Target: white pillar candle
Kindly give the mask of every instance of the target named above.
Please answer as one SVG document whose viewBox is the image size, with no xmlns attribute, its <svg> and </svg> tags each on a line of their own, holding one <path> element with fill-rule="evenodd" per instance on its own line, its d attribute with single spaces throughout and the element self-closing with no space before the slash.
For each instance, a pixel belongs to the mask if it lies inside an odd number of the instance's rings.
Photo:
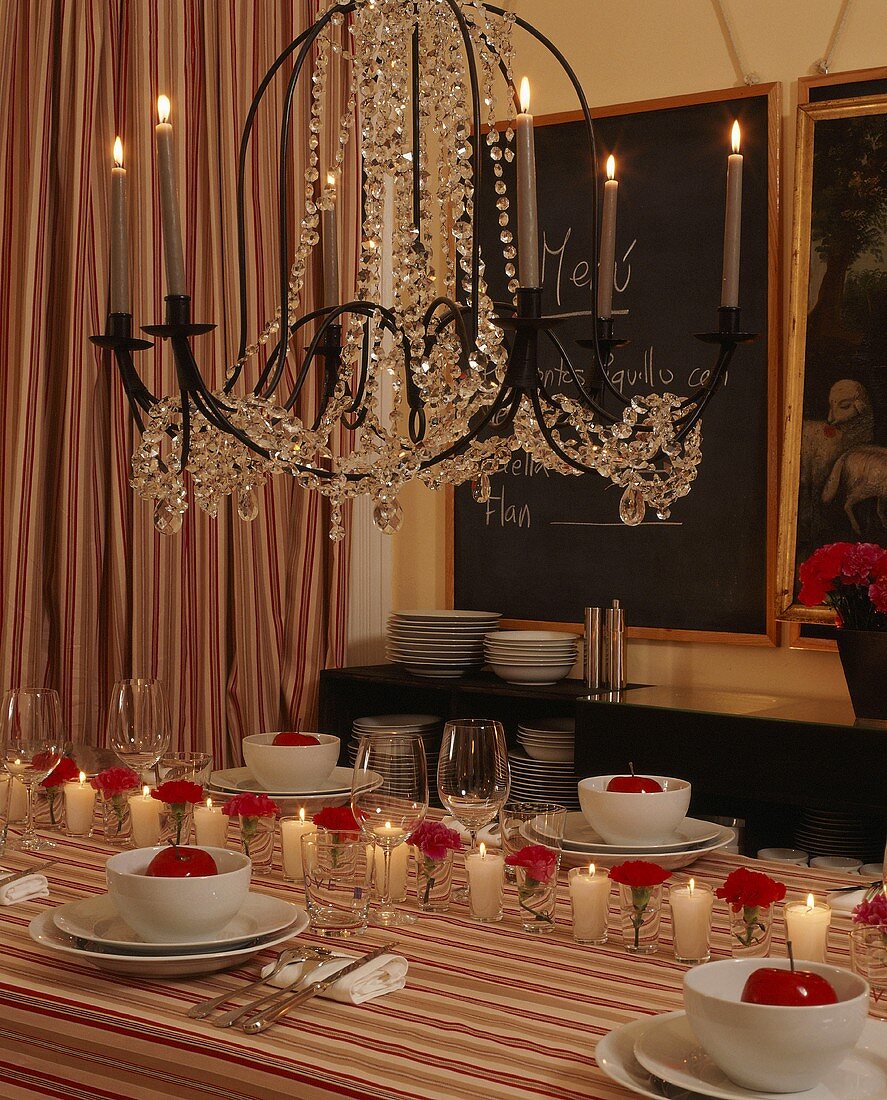
<svg viewBox="0 0 887 1100">
<path fill-rule="evenodd" d="M 672 886 L 669 892 L 673 929 L 674 954 L 678 960 L 693 962 L 707 960 L 710 956 L 711 922 L 714 897 L 711 888 L 703 883 L 698 884 L 691 878 L 688 883 Z"/>
<path fill-rule="evenodd" d="M 23 781 L 19 778 L 12 778 L 7 774 L 2 774 L 0 778 L 0 801 L 4 815 L 8 812 L 9 823 L 19 822 L 25 819 L 27 815 L 27 790 Z"/>
<path fill-rule="evenodd" d="M 222 812 L 220 807 L 214 806 L 212 798 L 207 798 L 205 805 L 195 806 L 193 816 L 196 843 L 200 846 L 225 848 L 227 844 L 228 819 Z"/>
<path fill-rule="evenodd" d="M 784 913 L 786 928 L 786 939 L 791 942 L 794 959 L 823 963 L 826 961 L 827 937 L 831 919 L 831 908 L 823 903 L 817 903 L 811 893 L 805 902 L 790 903 L 785 905 Z"/>
<path fill-rule="evenodd" d="M 573 935 L 576 942 L 589 943 L 605 943 L 607 938 L 608 912 L 611 883 L 607 874 L 597 874 L 595 864 L 590 864 L 587 871 L 581 867 L 571 869 L 568 876 L 569 889 L 573 918 Z"/>
<path fill-rule="evenodd" d="M 322 212 L 322 240 L 324 305 L 328 307 L 339 305 L 339 278 L 336 200 L 335 185 L 335 176 L 330 172 L 327 177 L 327 183 L 332 192 L 333 205 Z"/>
<path fill-rule="evenodd" d="M 474 919 L 488 922 L 501 920 L 504 897 L 504 856 L 498 852 L 487 852 L 485 844 L 481 842 L 478 852 L 468 854 L 465 858 L 465 865 L 468 881 L 470 914 Z"/>
<path fill-rule="evenodd" d="M 607 160 L 607 179 L 604 184 L 600 250 L 598 274 L 597 316 L 608 320 L 612 315 L 612 303 L 615 273 L 615 243 L 618 190 L 618 182 L 615 178 L 615 159 L 611 154 Z"/>
<path fill-rule="evenodd" d="M 519 280 L 522 287 L 537 287 L 541 285 L 539 253 L 537 191 L 535 156 L 534 121 L 533 115 L 529 113 L 530 99 L 529 81 L 525 76 L 521 82 L 520 93 L 521 111 L 516 120 L 518 249 Z"/>
<path fill-rule="evenodd" d="M 409 863 L 409 847 L 405 842 L 405 834 L 403 829 L 386 822 L 384 826 L 377 827 L 373 831 L 380 841 L 367 847 L 367 861 L 374 864 L 375 886 L 377 892 L 381 892 L 384 873 L 384 846 L 390 847 L 390 901 L 403 901 L 407 895 L 407 882 Z M 396 838 L 404 838 L 400 842 Z"/>
<path fill-rule="evenodd" d="M 302 837 L 317 831 L 316 827 L 312 821 L 306 820 L 305 808 L 300 808 L 298 817 L 292 817 L 282 818 L 280 822 L 282 862 L 284 876 L 292 880 L 301 881 L 304 876 Z"/>
<path fill-rule="evenodd" d="M 184 295 L 186 291 L 180 211 L 177 188 L 172 126 L 168 121 L 170 113 L 170 99 L 162 94 L 157 102 L 159 121 L 155 128 L 157 163 L 161 205 L 161 220 L 167 279 L 167 295 Z"/>
<path fill-rule="evenodd" d="M 72 781 L 65 784 L 64 793 L 67 830 L 70 835 L 77 836 L 88 836 L 92 830 L 96 797 L 97 793 L 93 787 L 86 782 L 86 775 L 81 770 L 78 781 Z"/>
<path fill-rule="evenodd" d="M 126 171 L 123 165 L 123 149 L 121 139 L 117 137 L 114 144 L 111 190 L 111 223 L 110 228 L 111 244 L 110 267 L 110 312 L 125 313 L 131 312 L 130 306 L 128 228 L 127 207 L 127 180 Z"/>
<path fill-rule="evenodd" d="M 161 810 L 161 803 L 152 797 L 150 787 L 144 786 L 140 795 L 133 795 L 128 800 L 131 818 L 132 836 L 135 847 L 150 847 L 159 843 L 161 832 L 160 814 Z"/>
<path fill-rule="evenodd" d="M 742 190 L 743 158 L 739 152 L 740 146 L 740 130 L 738 121 L 734 121 L 732 132 L 732 143 L 733 153 L 728 157 L 726 195 L 721 307 L 737 307 L 739 299 L 739 278 Z"/>
</svg>

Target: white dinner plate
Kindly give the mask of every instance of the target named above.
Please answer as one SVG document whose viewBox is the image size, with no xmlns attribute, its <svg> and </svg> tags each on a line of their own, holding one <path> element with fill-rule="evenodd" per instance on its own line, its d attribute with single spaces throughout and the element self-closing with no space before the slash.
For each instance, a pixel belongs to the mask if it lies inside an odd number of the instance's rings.
<svg viewBox="0 0 887 1100">
<path fill-rule="evenodd" d="M 656 863 L 664 869 L 673 871 L 689 866 L 700 858 L 717 850 L 725 847 L 735 841 L 735 831 L 727 827 L 718 827 L 718 834 L 714 839 L 699 846 L 673 852 L 656 852 L 647 850 L 634 853 L 627 857 L 625 852 L 604 851 L 599 853 L 579 852 L 567 849 L 562 850 L 562 863 L 564 867 L 584 866 L 591 862 L 601 867 L 611 867 L 627 858 L 636 859 L 645 859 Z"/>
<path fill-rule="evenodd" d="M 636 1038 L 634 1048 L 635 1059 L 651 1074 L 673 1085 L 698 1092 L 718 1100 L 831 1100 L 882 1100 L 887 1094 L 887 1023 L 870 1019 L 866 1022 L 861 1038 L 850 1054 L 813 1089 L 791 1093 L 776 1093 L 748 1090 L 734 1083 L 721 1071 L 698 1043 L 684 1012 L 680 1011 L 654 1017 Z"/>
<path fill-rule="evenodd" d="M 424 729 L 439 726 L 445 720 L 439 716 L 420 714 L 386 714 L 358 718 L 353 721 L 353 727 L 371 731 L 395 728 Z"/>
<path fill-rule="evenodd" d="M 658 844 L 636 845 L 608 845 L 587 821 L 583 813 L 569 813 L 565 821 L 563 841 L 564 847 L 577 852 L 604 853 L 631 855 L 640 853 L 684 851 L 717 838 L 721 826 L 708 821 L 686 818 L 675 831 L 673 839 Z"/>
<path fill-rule="evenodd" d="M 54 924 L 64 933 L 122 953 L 174 954 L 204 952 L 210 948 L 222 949 L 269 936 L 293 925 L 301 911 L 297 906 L 270 895 L 251 891 L 237 915 L 218 932 L 201 940 L 173 944 L 147 941 L 125 923 L 110 895 L 106 894 L 82 899 L 59 906 L 52 911 Z"/>
<path fill-rule="evenodd" d="M 423 621 L 435 623 L 442 622 L 487 622 L 498 623 L 502 613 L 470 610 L 454 610 L 410 610 L 393 612 L 390 617 L 391 621 L 405 620 L 410 622 Z"/>
<path fill-rule="evenodd" d="M 575 734 L 575 720 L 571 718 L 552 718 L 548 719 L 538 720 L 532 724 L 528 721 L 518 724 L 518 732 L 535 733 Z"/>
<path fill-rule="evenodd" d="M 272 789 L 261 786 L 247 767 L 216 770 L 211 774 L 210 783 L 213 787 L 231 794 L 242 793 L 264 793 L 272 795 L 312 797 L 350 792 L 352 783 L 353 768 L 335 767 L 327 779 L 314 787 L 305 789 Z"/>
<path fill-rule="evenodd" d="M 308 914 L 297 907 L 299 914 L 298 920 L 291 926 L 269 937 L 240 946 L 201 953 L 160 955 L 146 954 L 121 954 L 96 948 L 78 947 L 76 941 L 55 926 L 51 909 L 43 912 L 33 919 L 28 926 L 29 935 L 38 944 L 54 952 L 77 957 L 94 965 L 99 969 L 115 973 L 155 978 L 192 976 L 217 972 L 237 966 L 263 951 L 276 946 L 297 935 L 308 926 Z"/>
<path fill-rule="evenodd" d="M 649 1025 L 650 1017 L 645 1017 L 613 1029 L 598 1041 L 594 1054 L 598 1066 L 609 1079 L 650 1100 L 663 1100 L 663 1093 L 657 1089 L 649 1074 L 634 1057 L 634 1043 Z M 701 1093 L 687 1092 L 681 1100 L 704 1100 Z"/>
</svg>

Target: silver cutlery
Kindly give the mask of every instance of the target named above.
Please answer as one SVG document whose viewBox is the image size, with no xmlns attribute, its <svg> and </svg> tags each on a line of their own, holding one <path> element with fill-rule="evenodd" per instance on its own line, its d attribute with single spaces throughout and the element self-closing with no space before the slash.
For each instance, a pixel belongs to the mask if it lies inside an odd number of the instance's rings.
<svg viewBox="0 0 887 1100">
<path fill-rule="evenodd" d="M 13 882 L 21 879 L 33 874 L 42 874 L 50 867 L 56 866 L 60 861 L 56 859 L 29 866 L 22 870 L 5 875 L 0 878 L 0 888 L 4 887 Z"/>
<path fill-rule="evenodd" d="M 296 948 L 290 948 L 282 951 L 275 962 L 273 970 L 265 977 L 260 977 L 244 986 L 224 992 L 216 997 L 199 1002 L 188 1009 L 187 1014 L 192 1019 L 203 1019 L 231 999 L 258 988 L 277 975 L 285 967 L 295 962 L 304 962 L 310 959 L 331 957 L 333 953 L 324 948 L 303 945 Z"/>
<path fill-rule="evenodd" d="M 282 991 L 282 996 L 276 1004 L 246 1018 L 241 1025 L 243 1031 L 249 1034 L 256 1034 L 264 1031 L 293 1008 L 305 1002 L 337 982 L 345 976 L 361 968 L 374 959 L 390 951 L 397 941 L 393 940 L 356 959 L 349 965 L 295 992 L 288 990 Z"/>
<path fill-rule="evenodd" d="M 316 959 L 309 959 L 304 961 L 311 964 L 307 970 L 303 967 L 297 979 L 281 988 L 275 988 L 261 997 L 245 1005 L 228 1011 L 210 1021 L 213 1027 L 226 1028 L 232 1026 L 247 1018 L 251 1018 L 265 1006 L 274 1002 L 282 995 L 291 993 L 300 985 L 302 981 L 328 962 L 328 958 L 323 957 Z"/>
</svg>

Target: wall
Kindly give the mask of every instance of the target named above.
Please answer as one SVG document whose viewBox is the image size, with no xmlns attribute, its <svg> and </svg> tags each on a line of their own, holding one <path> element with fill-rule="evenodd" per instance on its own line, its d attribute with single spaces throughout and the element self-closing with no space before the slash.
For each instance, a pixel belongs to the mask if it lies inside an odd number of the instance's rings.
<svg viewBox="0 0 887 1100">
<path fill-rule="evenodd" d="M 514 0 L 513 9 L 553 40 L 574 66 L 591 104 L 620 103 L 732 86 L 742 83 L 727 47 L 719 15 L 712 0 Z M 790 231 L 797 77 L 813 74 L 826 49 L 842 6 L 841 0 L 724 0 L 733 24 L 742 61 L 764 82 L 782 82 L 783 132 L 783 237 L 787 244 Z M 647 682 L 762 690 L 846 699 L 846 690 L 836 654 L 683 643 L 632 642 L 630 648 L 631 678 Z M 416 485 L 403 495 L 405 521 L 393 544 L 392 601 L 393 608 L 445 605 L 446 518 L 444 497 Z M 832 72 L 887 64 L 884 33 L 886 0 L 854 0 L 832 61 Z M 560 71 L 520 34 L 515 72 L 532 78 L 534 112 L 539 115 L 576 107 Z"/>
</svg>

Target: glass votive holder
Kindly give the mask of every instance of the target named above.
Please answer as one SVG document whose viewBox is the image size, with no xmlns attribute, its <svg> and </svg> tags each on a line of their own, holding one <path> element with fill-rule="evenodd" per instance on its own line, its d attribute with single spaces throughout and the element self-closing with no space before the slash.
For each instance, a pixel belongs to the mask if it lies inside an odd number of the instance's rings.
<svg viewBox="0 0 887 1100">
<path fill-rule="evenodd" d="M 100 796 L 103 836 L 106 843 L 119 847 L 129 847 L 131 842 L 131 822 L 129 800 L 133 792 L 129 790 L 122 792 Z"/>
<path fill-rule="evenodd" d="M 90 837 L 93 830 L 97 792 L 86 779 L 85 774 L 80 772 L 81 776 L 78 781 L 69 781 L 64 786 L 64 794 L 66 829 L 68 836 Z"/>
<path fill-rule="evenodd" d="M 773 904 L 766 906 L 730 906 L 730 923 L 732 956 L 742 958 L 765 957 L 769 955 L 772 935 Z"/>
<path fill-rule="evenodd" d="M 651 886 L 631 886 L 618 882 L 621 914 L 621 922 L 624 946 L 630 953 L 645 954 L 653 954 L 658 950 L 660 933 L 662 894 L 662 884 Z"/>
<path fill-rule="evenodd" d="M 307 910 L 312 931 L 321 936 L 345 937 L 361 933 L 367 929 L 370 898 L 370 891 L 367 887 L 367 844 L 352 833 L 333 833 L 322 830 L 303 833 L 300 838 Z"/>
<path fill-rule="evenodd" d="M 831 908 L 823 902 L 817 903 L 813 895 L 808 894 L 806 901 L 786 902 L 783 909 L 786 932 L 786 940 L 792 943 L 792 954 L 795 959 L 821 963 L 826 962 L 828 933 L 831 920 Z"/>
<path fill-rule="evenodd" d="M 160 759 L 156 767 L 159 783 L 176 780 L 184 780 L 193 782 L 204 786 L 209 780 L 212 771 L 213 759 L 211 754 L 204 752 L 166 752 Z"/>
<path fill-rule="evenodd" d="M 453 863 L 453 850 L 448 850 L 442 859 L 433 859 L 426 857 L 416 847 L 414 851 L 416 860 L 416 893 L 419 910 L 426 912 L 445 912 L 449 910 L 451 896 Z"/>
<path fill-rule="evenodd" d="M 408 887 L 409 861 L 411 846 L 404 843 L 395 846 L 390 851 L 389 872 L 390 876 L 389 885 L 390 894 L 389 901 L 397 903 L 403 902 L 407 899 Z M 375 900 L 379 900 L 384 878 L 384 848 L 379 844 L 372 842 L 366 845 L 367 868 L 367 882 L 371 887 Z"/>
<path fill-rule="evenodd" d="M 491 923 L 501 921 L 503 915 L 504 893 L 504 857 L 501 852 L 487 851 L 485 845 L 481 842 L 478 851 L 465 854 L 465 867 L 468 880 L 469 911 L 472 919 L 485 923 Z"/>
<path fill-rule="evenodd" d="M 301 841 L 303 836 L 316 832 L 317 828 L 311 820 L 306 818 L 304 809 L 297 815 L 288 815 L 280 818 L 281 853 L 281 860 L 283 877 L 289 881 L 302 883 L 304 878 L 303 867 L 303 857 Z"/>
<path fill-rule="evenodd" d="M 611 881 L 606 872 L 598 873 L 593 863 L 588 866 L 570 868 L 568 875 L 568 884 L 573 920 L 573 938 L 577 943 L 601 945 L 608 941 L 608 916 Z"/>
<path fill-rule="evenodd" d="M 236 821 L 241 849 L 251 860 L 253 873 L 262 876 L 271 875 L 275 832 L 276 817 L 270 814 L 261 816 L 236 815 L 232 818 Z"/>
<path fill-rule="evenodd" d="M 692 877 L 689 882 L 672 885 L 669 890 L 669 900 L 672 920 L 674 953 L 676 961 L 688 964 L 704 963 L 710 959 L 711 928 L 714 897 L 712 888 L 704 883 L 697 883 Z"/>
<path fill-rule="evenodd" d="M 193 803 L 184 803 L 177 809 L 171 804 L 160 802 L 160 811 L 161 843 L 172 843 L 185 845 L 190 844 L 193 824 Z"/>
<path fill-rule="evenodd" d="M 227 848 L 227 840 L 229 819 L 222 811 L 221 806 L 216 804 L 211 797 L 206 799 L 204 803 L 195 805 L 193 811 L 193 821 L 195 842 L 198 846 Z"/>
<path fill-rule="evenodd" d="M 876 1005 L 887 993 L 887 926 L 859 925 L 849 933 L 851 969 L 869 983 L 872 999 Z"/>
</svg>

